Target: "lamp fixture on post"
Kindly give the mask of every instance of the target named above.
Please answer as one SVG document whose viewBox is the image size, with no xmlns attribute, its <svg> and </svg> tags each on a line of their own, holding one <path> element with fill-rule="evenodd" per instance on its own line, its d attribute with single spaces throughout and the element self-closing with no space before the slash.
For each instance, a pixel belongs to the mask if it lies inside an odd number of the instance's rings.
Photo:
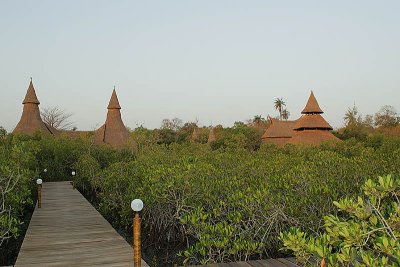
<svg viewBox="0 0 400 267">
<path fill-rule="evenodd" d="M 141 220 L 139 214 L 139 213 L 143 208 L 144 205 L 142 200 L 138 199 L 136 199 L 131 202 L 131 207 L 135 214 L 134 216 L 133 223 L 133 237 L 134 257 L 134 266 L 137 267 L 141 267 Z"/>
<path fill-rule="evenodd" d="M 76 172 L 74 171 L 72 171 L 71 175 L 72 173 L 72 186 L 74 190 L 75 188 L 75 178 Z"/>
<path fill-rule="evenodd" d="M 38 186 L 38 208 L 41 208 L 42 196 L 42 179 L 38 178 L 36 182 Z"/>
</svg>

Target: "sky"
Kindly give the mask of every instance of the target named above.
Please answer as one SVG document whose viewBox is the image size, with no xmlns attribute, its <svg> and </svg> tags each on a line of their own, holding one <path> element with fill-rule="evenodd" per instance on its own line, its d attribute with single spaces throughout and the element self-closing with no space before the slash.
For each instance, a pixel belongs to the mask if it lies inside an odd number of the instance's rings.
<svg viewBox="0 0 400 267">
<path fill-rule="evenodd" d="M 132 128 L 142 125 L 148 128 L 159 127 L 163 119 L 177 117 L 185 121 L 198 121 L 201 126 L 215 125 L 232 126 L 235 121 L 245 121 L 257 115 L 279 115 L 274 108 L 274 99 L 282 98 L 293 119 L 298 119 L 312 89 L 323 111 L 325 119 L 335 128 L 343 126 L 343 117 L 347 109 L 355 105 L 363 115 L 374 114 L 384 105 L 391 105 L 399 112 L 400 86 L 400 1 L 306 1 L 230 0 L 106 1 L 96 0 L 74 1 L 38 1 L 0 0 L 0 125 L 11 131 L 18 122 L 23 108 L 22 104 L 31 76 L 42 108 L 56 106 L 74 115 L 70 118 L 80 130 L 92 130 L 102 125 L 106 117 L 108 101 L 115 85 L 122 108 L 121 112 L 125 125 Z"/>
</svg>

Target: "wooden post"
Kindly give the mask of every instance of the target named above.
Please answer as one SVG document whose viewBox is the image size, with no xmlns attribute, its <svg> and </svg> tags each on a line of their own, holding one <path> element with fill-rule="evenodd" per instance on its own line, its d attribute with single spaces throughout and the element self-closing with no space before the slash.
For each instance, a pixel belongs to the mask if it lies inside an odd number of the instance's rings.
<svg viewBox="0 0 400 267">
<path fill-rule="evenodd" d="M 38 186 L 38 208 L 41 208 L 42 196 L 42 186 L 40 183 Z"/>
<path fill-rule="evenodd" d="M 137 267 L 141 267 L 141 224 L 139 214 L 139 212 L 135 212 L 135 214 L 133 222 L 133 236 L 134 256 L 134 266 Z"/>
<path fill-rule="evenodd" d="M 71 180 L 73 190 L 75 190 L 75 180 L 76 172 L 74 171 L 73 170 L 71 174 L 72 176 L 72 182 Z"/>
<path fill-rule="evenodd" d="M 320 267 L 326 267 L 325 258 L 323 258 L 321 262 Z"/>
</svg>

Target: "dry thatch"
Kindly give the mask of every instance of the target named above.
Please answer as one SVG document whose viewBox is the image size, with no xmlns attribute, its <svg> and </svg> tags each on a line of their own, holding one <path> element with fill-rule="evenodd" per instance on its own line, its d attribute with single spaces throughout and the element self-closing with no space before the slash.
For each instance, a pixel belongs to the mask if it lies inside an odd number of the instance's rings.
<svg viewBox="0 0 400 267">
<path fill-rule="evenodd" d="M 304 130 L 302 131 L 296 131 L 296 134 L 286 143 L 291 144 L 295 144 L 314 145 L 320 145 L 322 142 L 327 141 L 341 141 L 329 131 L 325 130 Z"/>
<path fill-rule="evenodd" d="M 295 123 L 296 125 L 297 120 L 293 121 L 282 121 L 275 119 L 271 118 L 270 121 L 271 121 L 270 125 L 265 132 L 262 137 L 262 139 L 271 138 L 277 138 L 286 137 L 290 138 L 294 135 L 293 131 Z"/>
<path fill-rule="evenodd" d="M 294 126 L 293 130 L 313 129 L 328 130 L 332 130 L 332 128 L 326 120 L 319 114 L 314 114 L 310 115 L 306 114 L 308 115 L 304 115 L 299 119 L 298 119 Z"/>
<path fill-rule="evenodd" d="M 262 142 L 265 143 L 270 143 L 274 144 L 278 146 L 284 146 L 290 139 L 295 133 L 294 134 L 293 128 L 296 122 L 297 121 L 281 121 L 276 119 L 270 118 L 270 125 L 265 132 L 262 137 Z"/>
<path fill-rule="evenodd" d="M 56 130 L 49 126 L 44 123 L 41 118 L 39 108 L 40 103 L 37 97 L 33 84 L 31 80 L 25 97 L 23 103 L 23 112 L 21 116 L 20 120 L 17 125 L 13 131 L 13 134 L 24 134 L 31 135 L 38 131 L 46 133 L 52 134 L 56 132 Z"/>
<path fill-rule="evenodd" d="M 206 143 L 210 143 L 217 140 L 215 130 L 215 128 L 211 128 L 211 129 L 208 136 L 208 142 Z"/>
<path fill-rule="evenodd" d="M 191 141 L 198 141 L 199 139 L 199 134 L 197 128 L 198 127 L 194 127 L 191 137 Z"/>
<path fill-rule="evenodd" d="M 313 93 L 313 91 L 311 91 L 311 93 L 307 103 L 305 107 L 301 113 L 304 114 L 322 114 L 323 112 L 321 108 L 320 108 L 318 103 Z"/>
<path fill-rule="evenodd" d="M 98 130 L 95 131 L 95 144 L 108 144 L 115 148 L 120 148 L 126 144 L 129 138 L 129 133 L 124 124 L 121 117 L 120 109 L 121 109 L 117 96 L 115 89 L 114 89 L 109 103 L 108 108 L 107 116 L 105 124 L 101 126 Z"/>
</svg>

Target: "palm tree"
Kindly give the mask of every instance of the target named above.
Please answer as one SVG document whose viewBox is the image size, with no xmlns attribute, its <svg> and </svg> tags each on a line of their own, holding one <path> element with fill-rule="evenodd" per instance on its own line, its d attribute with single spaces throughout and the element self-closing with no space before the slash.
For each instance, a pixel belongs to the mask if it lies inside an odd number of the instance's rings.
<svg viewBox="0 0 400 267">
<path fill-rule="evenodd" d="M 287 109 L 283 109 L 285 110 L 282 110 L 282 119 L 285 119 L 287 121 L 290 115 L 290 113 Z"/>
<path fill-rule="evenodd" d="M 256 126 L 257 128 L 261 128 L 259 127 L 265 122 L 265 118 L 264 120 L 261 115 L 258 115 L 254 116 L 252 123 L 253 122 Z"/>
<path fill-rule="evenodd" d="M 277 111 L 278 109 L 279 114 L 279 118 L 282 119 L 282 111 L 284 106 L 286 106 L 286 105 L 282 98 L 277 98 L 274 102 L 274 106 Z"/>
<path fill-rule="evenodd" d="M 361 119 L 361 115 L 359 115 L 359 112 L 356 106 L 353 106 L 353 108 L 348 108 L 347 112 L 345 114 L 344 119 L 346 126 L 354 126 L 357 124 L 361 123 L 362 117 Z"/>
</svg>

